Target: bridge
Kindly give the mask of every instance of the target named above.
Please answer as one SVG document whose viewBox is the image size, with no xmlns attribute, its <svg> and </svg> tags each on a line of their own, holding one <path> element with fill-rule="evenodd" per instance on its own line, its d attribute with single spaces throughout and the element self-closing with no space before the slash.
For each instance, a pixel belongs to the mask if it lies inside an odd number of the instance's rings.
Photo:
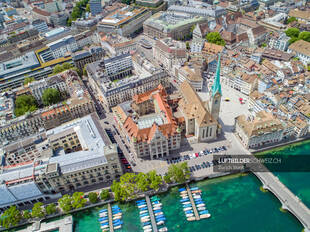
<svg viewBox="0 0 310 232">
<path fill-rule="evenodd" d="M 295 216 L 301 223 L 304 227 L 304 232 L 310 232 L 310 211 L 306 205 L 295 195 L 271 172 L 266 170 L 267 171 L 261 172 L 254 172 L 253 170 L 253 174 L 262 182 L 263 186 L 264 189 L 268 190 L 274 194 L 280 201 L 283 209 L 287 210 Z"/>
</svg>

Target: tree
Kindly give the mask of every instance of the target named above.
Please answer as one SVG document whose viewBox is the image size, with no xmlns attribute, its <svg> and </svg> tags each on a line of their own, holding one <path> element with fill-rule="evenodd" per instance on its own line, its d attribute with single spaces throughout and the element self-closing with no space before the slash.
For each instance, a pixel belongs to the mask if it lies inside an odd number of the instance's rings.
<svg viewBox="0 0 310 232">
<path fill-rule="evenodd" d="M 86 64 L 83 68 L 83 75 L 86 76 L 87 76 L 87 72 L 86 67 L 87 66 Z"/>
<path fill-rule="evenodd" d="M 171 180 L 177 183 L 183 183 L 190 178 L 190 173 L 187 164 L 187 162 L 182 162 L 184 163 L 173 164 L 169 166 L 167 175 L 168 175 Z"/>
<path fill-rule="evenodd" d="M 21 215 L 20 211 L 15 207 L 17 206 L 11 206 L 9 209 L 5 210 L 3 214 L 1 216 L 1 225 L 6 228 L 7 228 L 18 225 L 18 224 L 21 219 Z"/>
<path fill-rule="evenodd" d="M 75 192 L 72 196 L 72 207 L 76 209 L 84 207 L 87 202 L 87 201 L 84 197 L 83 198 L 84 194 L 83 192 Z"/>
<path fill-rule="evenodd" d="M 32 209 L 32 217 L 35 218 L 43 218 L 45 216 L 45 212 L 43 206 L 42 208 L 43 204 L 42 202 L 38 202 L 36 203 L 35 203 Z"/>
<path fill-rule="evenodd" d="M 211 32 L 207 34 L 206 37 L 207 41 L 211 43 L 223 46 L 225 46 L 226 43 L 225 42 L 222 38 L 219 32 Z"/>
<path fill-rule="evenodd" d="M 147 173 L 147 175 L 150 183 L 149 186 L 150 188 L 155 190 L 157 191 L 162 183 L 163 181 L 161 176 L 157 174 L 155 170 L 153 170 Z"/>
<path fill-rule="evenodd" d="M 97 193 L 93 192 L 91 192 L 88 194 L 89 200 L 92 204 L 93 204 L 97 202 L 98 201 L 98 197 Z"/>
<path fill-rule="evenodd" d="M 144 192 L 148 190 L 149 188 L 150 182 L 147 175 L 143 173 L 139 173 L 136 177 L 137 188 L 142 192 Z"/>
<path fill-rule="evenodd" d="M 302 32 L 301 32 L 298 37 L 298 40 L 303 40 L 309 42 L 310 42 L 310 32 L 306 31 Z"/>
<path fill-rule="evenodd" d="M 298 37 L 300 32 L 299 29 L 295 28 L 288 28 L 285 32 L 287 36 L 293 38 L 291 37 L 296 37 L 297 38 Z"/>
<path fill-rule="evenodd" d="M 46 206 L 46 214 L 49 215 L 56 213 L 56 205 L 53 203 L 49 204 Z"/>
<path fill-rule="evenodd" d="M 86 12 L 90 12 L 90 4 L 87 4 L 86 7 Z"/>
<path fill-rule="evenodd" d="M 31 214 L 28 210 L 24 210 L 23 213 L 23 218 L 26 219 L 30 219 L 31 218 Z"/>
<path fill-rule="evenodd" d="M 68 194 L 64 195 L 62 198 L 61 197 L 58 201 L 60 208 L 66 213 L 72 210 L 72 197 L 69 195 Z"/>
<path fill-rule="evenodd" d="M 101 200 L 105 200 L 109 199 L 110 195 L 109 190 L 107 189 L 103 189 L 100 194 L 100 196 Z"/>
<path fill-rule="evenodd" d="M 261 46 L 262 48 L 267 47 L 267 44 L 266 43 L 262 43 Z"/>
<path fill-rule="evenodd" d="M 64 71 L 63 66 L 59 64 L 58 64 L 54 67 L 53 72 L 53 74 L 57 74 L 63 71 Z"/>
<path fill-rule="evenodd" d="M 62 68 L 63 70 L 67 70 L 72 68 L 75 67 L 71 64 L 67 62 L 66 62 L 62 64 Z"/>
<path fill-rule="evenodd" d="M 60 93 L 57 89 L 51 88 L 49 88 L 45 90 L 44 91 L 42 95 L 42 100 L 44 105 L 46 105 L 46 106 L 55 104 L 61 101 L 61 97 Z"/>
<path fill-rule="evenodd" d="M 28 85 L 27 84 L 32 82 L 35 81 L 34 77 L 26 77 L 24 80 L 24 85 Z"/>
<path fill-rule="evenodd" d="M 172 183 L 172 181 L 169 175 L 165 175 L 163 178 L 165 182 L 169 184 L 170 183 Z"/>
<path fill-rule="evenodd" d="M 289 44 L 291 44 L 299 40 L 298 39 L 297 37 L 293 37 L 289 40 Z"/>
<path fill-rule="evenodd" d="M 189 51 L 190 48 L 190 45 L 188 41 L 186 43 L 186 47 Z"/>
<path fill-rule="evenodd" d="M 15 110 L 14 112 L 16 116 L 20 116 L 28 112 L 32 112 L 36 110 L 37 110 L 37 104 L 38 106 L 36 99 L 31 95 L 21 95 L 16 98 L 15 105 Z"/>
<path fill-rule="evenodd" d="M 295 21 L 299 21 L 294 17 L 291 17 L 286 20 L 286 24 L 288 24 Z"/>
</svg>

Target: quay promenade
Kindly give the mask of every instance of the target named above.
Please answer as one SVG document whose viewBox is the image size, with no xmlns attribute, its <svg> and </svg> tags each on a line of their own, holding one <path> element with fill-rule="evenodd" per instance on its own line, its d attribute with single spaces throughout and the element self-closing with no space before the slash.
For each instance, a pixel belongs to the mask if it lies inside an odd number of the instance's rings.
<svg viewBox="0 0 310 232">
<path fill-rule="evenodd" d="M 253 172 L 254 175 L 262 182 L 263 186 L 264 189 L 268 190 L 274 194 L 280 201 L 283 209 L 287 210 L 293 214 L 301 223 L 304 227 L 304 231 L 306 232 L 310 232 L 310 211 L 308 207 L 295 195 L 272 173 L 270 171 L 267 171 L 263 172 Z"/>
<path fill-rule="evenodd" d="M 187 183 L 186 186 L 186 187 L 189 198 L 192 205 L 193 210 L 195 217 L 197 221 L 200 220 L 200 217 L 196 207 L 196 205 L 193 199 L 191 191 Z"/>
<path fill-rule="evenodd" d="M 25 229 L 19 231 L 22 232 L 45 232 L 56 231 L 56 230 L 60 232 L 73 232 L 73 219 L 71 215 L 58 220 L 50 222 L 46 222 L 40 223 L 42 222 L 36 222 L 34 223 L 30 226 Z"/>
<path fill-rule="evenodd" d="M 151 221 L 153 230 L 154 232 L 158 232 L 157 226 L 155 218 L 153 211 L 152 206 L 150 199 L 148 195 L 146 195 L 146 201 L 148 209 L 150 216 Z"/>
</svg>

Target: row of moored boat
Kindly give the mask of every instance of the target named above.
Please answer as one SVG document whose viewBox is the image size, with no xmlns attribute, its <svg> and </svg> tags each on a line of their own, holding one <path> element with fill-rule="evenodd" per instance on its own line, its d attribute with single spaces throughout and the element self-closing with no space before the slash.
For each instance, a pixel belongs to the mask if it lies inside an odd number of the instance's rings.
<svg viewBox="0 0 310 232">
<path fill-rule="evenodd" d="M 136 201 L 136 203 L 139 209 L 140 220 L 142 224 L 142 229 L 143 227 L 144 232 L 151 232 L 153 231 L 151 223 L 151 221 L 149 213 L 147 206 L 146 200 L 145 199 L 141 199 L 141 200 Z"/>
<path fill-rule="evenodd" d="M 158 225 L 158 230 L 159 232 L 163 232 L 168 231 L 167 227 L 164 226 L 166 219 L 164 214 L 162 210 L 162 205 L 158 196 L 153 196 L 152 198 L 151 196 L 152 207 L 156 223 L 157 227 Z"/>
<path fill-rule="evenodd" d="M 195 219 L 193 211 L 193 208 L 189 198 L 188 193 L 186 189 L 187 188 L 180 188 L 179 190 L 181 199 L 180 202 L 181 202 L 183 206 L 183 210 L 188 221 L 194 221 Z"/>
<path fill-rule="evenodd" d="M 98 220 L 101 226 L 102 231 L 105 232 L 110 230 L 109 225 L 108 210 L 109 209 L 103 209 L 99 211 L 99 218 Z"/>
<path fill-rule="evenodd" d="M 198 187 L 192 187 L 190 190 L 196 206 L 197 210 L 199 214 L 200 219 L 209 218 L 211 216 L 207 209 L 206 210 L 206 206 L 201 196 L 202 192 L 201 191 Z"/>
<path fill-rule="evenodd" d="M 112 213 L 112 219 L 113 229 L 116 230 L 121 229 L 122 227 L 123 221 L 121 220 L 122 218 L 122 211 L 118 205 L 115 205 L 111 207 Z M 99 211 L 99 218 L 98 220 L 101 226 L 102 232 L 105 232 L 110 231 L 109 220 L 108 209 L 103 209 Z"/>
</svg>

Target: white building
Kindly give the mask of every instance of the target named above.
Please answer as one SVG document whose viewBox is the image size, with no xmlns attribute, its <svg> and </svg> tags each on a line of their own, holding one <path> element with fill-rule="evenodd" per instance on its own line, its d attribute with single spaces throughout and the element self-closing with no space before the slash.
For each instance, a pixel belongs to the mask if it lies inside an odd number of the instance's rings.
<svg viewBox="0 0 310 232">
<path fill-rule="evenodd" d="M 51 43 L 47 44 L 47 47 L 49 47 L 51 52 L 55 59 L 62 57 L 63 57 L 69 52 L 74 52 L 78 50 L 78 46 L 76 41 L 74 37 L 70 35 L 58 40 Z"/>
<path fill-rule="evenodd" d="M 288 51 L 289 53 L 293 53 L 294 52 L 295 54 L 304 65 L 308 65 L 306 64 L 310 63 L 310 42 L 307 42 L 303 40 L 299 40 L 295 42 L 288 47 Z"/>
</svg>

